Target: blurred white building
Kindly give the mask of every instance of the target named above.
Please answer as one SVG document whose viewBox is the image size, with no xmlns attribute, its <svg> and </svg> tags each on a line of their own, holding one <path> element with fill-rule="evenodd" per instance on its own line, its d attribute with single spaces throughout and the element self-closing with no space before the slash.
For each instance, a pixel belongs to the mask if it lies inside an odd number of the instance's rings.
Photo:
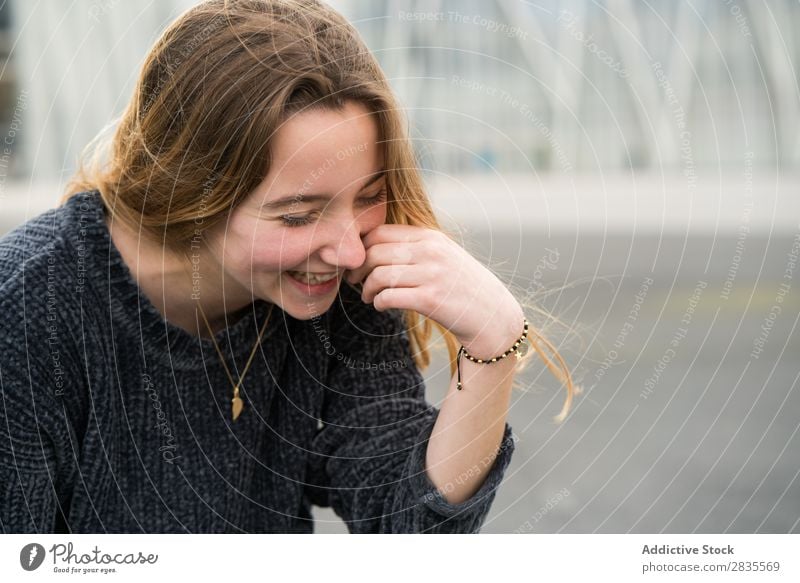
<svg viewBox="0 0 800 583">
<path fill-rule="evenodd" d="M 800 95 L 797 79 L 800 46 L 795 35 L 800 26 L 800 3 L 785 1 L 769 2 L 712 0 L 646 3 L 634 0 L 572 1 L 469 0 L 426 2 L 354 0 L 336 3 L 357 24 L 403 98 L 438 170 L 471 171 L 493 166 L 501 171 L 529 172 L 532 168 L 561 172 L 663 167 L 681 169 L 681 132 L 688 132 L 693 163 L 700 167 L 730 166 L 740 170 L 746 151 L 755 153 L 754 166 L 789 166 L 800 161 Z"/>
<path fill-rule="evenodd" d="M 800 160 L 800 94 L 796 66 L 800 58 L 800 4 L 791 1 L 713 0 L 649 3 L 632 0 L 579 1 L 473 0 L 338 0 L 331 3 L 355 24 L 381 63 L 407 110 L 420 161 L 442 201 L 463 199 L 457 194 L 473 182 L 487 185 L 487 191 L 471 192 L 480 209 L 462 204 L 442 209 L 456 218 L 485 224 L 487 211 L 504 212 L 515 205 L 490 205 L 499 193 L 534 213 L 523 217 L 524 223 L 578 225 L 581 211 L 595 227 L 634 220 L 653 225 L 693 226 L 683 209 L 712 213 L 694 218 L 694 228 L 736 226 L 749 187 L 764 210 L 763 228 L 792 227 L 798 213 L 796 169 Z M 18 117 L 9 174 L 44 187 L 42 198 L 49 201 L 74 169 L 80 150 L 125 108 L 146 51 L 168 23 L 196 2 L 185 0 L 126 2 L 118 0 L 77 0 L 70 3 L 15 0 L 0 10 L 9 58 L 2 75 L 6 128 L 15 109 Z M 463 178 L 475 174 L 486 177 L 484 182 Z M 3 180 L 4 192 L 14 188 Z"/>
</svg>

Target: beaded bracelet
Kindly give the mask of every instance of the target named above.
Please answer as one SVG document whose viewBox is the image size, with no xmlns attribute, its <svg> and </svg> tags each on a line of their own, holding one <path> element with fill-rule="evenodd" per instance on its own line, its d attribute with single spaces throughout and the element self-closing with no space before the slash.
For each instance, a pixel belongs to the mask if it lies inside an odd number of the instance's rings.
<svg viewBox="0 0 800 583">
<path fill-rule="evenodd" d="M 522 356 L 518 350 L 519 347 L 523 340 L 527 339 L 528 327 L 528 320 L 523 317 L 524 327 L 523 333 L 520 338 L 515 341 L 514 345 L 500 356 L 489 359 L 481 359 L 471 356 L 462 344 L 460 348 L 457 357 L 457 389 L 462 391 L 460 363 L 462 354 L 467 357 L 470 361 L 481 364 L 487 364 L 495 362 L 504 358 L 510 354 L 515 352 L 519 360 Z"/>
</svg>

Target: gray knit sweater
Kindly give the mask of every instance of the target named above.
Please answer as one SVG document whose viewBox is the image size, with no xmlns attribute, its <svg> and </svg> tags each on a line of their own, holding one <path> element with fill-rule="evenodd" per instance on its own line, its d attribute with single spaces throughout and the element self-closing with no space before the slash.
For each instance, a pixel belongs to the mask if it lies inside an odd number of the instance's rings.
<svg viewBox="0 0 800 583">
<path fill-rule="evenodd" d="M 140 290 L 110 238 L 98 192 L 84 192 L 0 238 L 0 529 L 4 532 L 146 533 L 313 532 L 311 505 L 331 506 L 353 533 L 479 532 L 514 451 L 514 437 L 507 423 L 499 452 L 480 490 L 470 500 L 454 505 L 447 502 L 424 473 L 425 448 L 439 410 L 425 401 L 423 379 L 413 363 L 401 311 L 378 312 L 345 283 L 329 312 L 307 321 L 296 320 L 276 307 L 243 387 L 245 410 L 235 423 L 230 420 L 231 386 L 210 338 L 201 339 L 166 321 Z M 257 300 L 248 312 L 216 336 L 235 378 L 244 365 L 266 315 L 267 304 Z"/>
</svg>

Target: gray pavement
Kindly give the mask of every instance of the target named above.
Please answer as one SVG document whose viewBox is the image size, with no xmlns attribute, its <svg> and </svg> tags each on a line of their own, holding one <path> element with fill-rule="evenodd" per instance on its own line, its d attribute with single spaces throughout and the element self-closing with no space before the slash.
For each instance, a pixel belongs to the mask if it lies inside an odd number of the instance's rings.
<svg viewBox="0 0 800 583">
<path fill-rule="evenodd" d="M 571 335 L 553 330 L 585 391 L 576 400 L 573 412 L 560 427 L 551 420 L 561 409 L 564 393 L 542 365 L 532 366 L 521 375 L 527 390 L 516 392 L 508 420 L 521 440 L 483 532 L 580 533 L 775 533 L 800 532 L 800 389 L 800 340 L 796 329 L 800 310 L 800 264 L 795 265 L 800 236 L 693 238 L 579 236 L 521 238 L 495 234 L 469 238 L 494 271 L 525 290 L 551 289 L 536 304 L 552 311 L 574 329 Z M 429 379 L 429 398 L 440 398 L 443 373 Z"/>
</svg>

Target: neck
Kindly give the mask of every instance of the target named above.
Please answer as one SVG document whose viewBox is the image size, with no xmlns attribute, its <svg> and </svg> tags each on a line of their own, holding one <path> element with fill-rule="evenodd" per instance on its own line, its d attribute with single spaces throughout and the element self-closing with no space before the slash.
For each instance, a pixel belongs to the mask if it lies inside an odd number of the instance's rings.
<svg viewBox="0 0 800 583">
<path fill-rule="evenodd" d="M 180 253 L 169 251 L 165 247 L 119 221 L 112 222 L 107 217 L 106 221 L 113 242 L 144 295 L 167 321 L 196 336 L 211 337 L 202 317 L 198 313 L 198 303 L 202 308 L 214 334 L 232 324 L 253 301 L 252 295 L 239 284 L 226 278 L 223 270 L 206 246 Z"/>
</svg>

